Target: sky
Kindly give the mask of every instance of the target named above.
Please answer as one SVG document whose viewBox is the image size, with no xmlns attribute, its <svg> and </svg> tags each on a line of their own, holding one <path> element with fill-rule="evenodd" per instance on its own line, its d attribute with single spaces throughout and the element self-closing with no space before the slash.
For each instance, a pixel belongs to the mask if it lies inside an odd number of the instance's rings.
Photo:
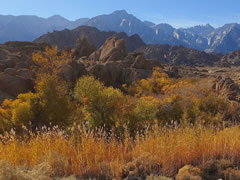
<svg viewBox="0 0 240 180">
<path fill-rule="evenodd" d="M 162 23 L 168 23 L 175 27 L 188 27 L 196 25 L 203 25 L 209 23 L 215 27 L 219 27 L 228 23 L 240 23 L 240 0 L 0 0 L 1 4 L 0 9 L 0 15 L 34 15 L 46 18 L 55 15 L 60 15 L 70 20 L 75 20 L 79 18 L 88 17 L 90 18 L 98 15 L 109 14 L 116 10 L 120 10 L 124 9 L 131 14 L 142 20 L 146 20 L 151 21 L 157 24 Z"/>
</svg>

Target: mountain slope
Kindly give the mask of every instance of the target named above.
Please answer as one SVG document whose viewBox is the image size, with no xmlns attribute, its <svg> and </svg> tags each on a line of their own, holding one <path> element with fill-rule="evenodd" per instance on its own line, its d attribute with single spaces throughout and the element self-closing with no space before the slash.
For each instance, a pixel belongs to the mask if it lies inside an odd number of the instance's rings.
<svg viewBox="0 0 240 180">
<path fill-rule="evenodd" d="M 140 20 L 138 19 L 134 16 L 130 14 L 129 14 L 124 10 L 118 10 L 120 11 L 116 11 L 111 14 L 107 15 L 103 15 L 95 17 L 89 20 L 86 25 L 95 27 L 102 31 L 107 31 L 124 32 L 129 35 L 137 34 L 147 43 L 151 43 L 151 42 L 154 38 L 154 33 L 153 29 Z"/>
<path fill-rule="evenodd" d="M 233 51 L 240 49 L 240 25 L 235 23 L 233 24 L 228 24 L 223 26 L 223 27 L 216 29 L 216 30 L 211 38 L 211 44 L 209 50 L 208 48 L 208 52 L 220 52 L 226 54 Z"/>
<path fill-rule="evenodd" d="M 137 34 L 143 39 L 145 43 L 150 44 L 161 44 L 178 45 L 182 45 L 189 48 L 194 48 L 199 50 L 203 50 L 209 52 L 223 53 L 225 54 L 240 48 L 240 29 L 238 24 L 230 24 L 216 29 L 208 24 L 204 25 L 200 25 L 189 28 L 180 28 L 178 29 L 174 28 L 168 24 L 161 24 L 155 25 L 154 23 L 147 21 L 142 21 L 130 14 L 129 14 L 124 10 L 120 10 L 107 15 L 103 15 L 95 17 L 89 20 L 86 25 L 95 27 L 101 30 L 108 31 L 124 32 L 128 34 L 128 35 Z"/>
</svg>

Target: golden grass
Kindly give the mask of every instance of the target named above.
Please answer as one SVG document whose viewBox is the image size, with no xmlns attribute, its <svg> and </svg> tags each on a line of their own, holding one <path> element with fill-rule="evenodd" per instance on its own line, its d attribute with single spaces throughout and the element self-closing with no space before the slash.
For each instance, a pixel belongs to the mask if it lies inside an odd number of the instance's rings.
<svg viewBox="0 0 240 180">
<path fill-rule="evenodd" d="M 46 131 L 30 138 L 29 140 L 20 141 L 16 139 L 14 133 L 4 136 L 5 142 L 0 143 L 0 160 L 5 160 L 16 166 L 24 166 L 28 168 L 32 168 L 36 165 L 45 162 L 49 163 L 54 171 L 54 174 L 60 176 L 73 174 L 82 177 L 112 177 L 119 178 L 124 176 L 124 172 L 128 174 L 134 171 L 148 173 L 169 176 L 175 176 L 179 169 L 185 165 L 199 165 L 210 160 L 221 159 L 227 159 L 238 165 L 240 162 L 240 127 L 234 126 L 222 130 L 216 129 L 191 127 L 170 129 L 159 129 L 147 134 L 145 137 L 137 137 L 134 141 L 127 137 L 120 143 L 113 137 L 107 140 L 104 136 L 95 139 L 91 133 L 82 133 L 81 139 L 74 136 L 65 136 L 63 131 L 57 130 Z"/>
</svg>

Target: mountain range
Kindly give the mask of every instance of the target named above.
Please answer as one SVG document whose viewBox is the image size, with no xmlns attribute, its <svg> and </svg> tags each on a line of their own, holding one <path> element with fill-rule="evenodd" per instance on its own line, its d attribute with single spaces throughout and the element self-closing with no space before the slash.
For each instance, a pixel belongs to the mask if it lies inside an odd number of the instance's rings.
<svg viewBox="0 0 240 180">
<path fill-rule="evenodd" d="M 70 21 L 62 17 L 57 15 L 47 18 L 47 19 L 34 16 L 0 16 L 0 43 L 8 41 L 31 41 L 42 35 L 55 30 L 74 29 L 82 25 L 95 27 L 101 31 L 113 31 L 118 33 L 123 32 L 130 36 L 137 34 L 141 37 L 146 44 L 157 44 L 180 45 L 188 48 L 192 48 L 208 52 L 222 53 L 225 54 L 240 49 L 240 24 L 234 23 L 225 25 L 219 28 L 215 28 L 208 24 L 204 25 L 200 25 L 188 28 L 175 28 L 170 25 L 165 23 L 159 24 L 155 24 L 149 21 L 142 21 L 133 15 L 130 14 L 124 10 L 119 10 L 107 15 L 102 15 L 91 18 L 82 18 L 75 21 Z"/>
</svg>

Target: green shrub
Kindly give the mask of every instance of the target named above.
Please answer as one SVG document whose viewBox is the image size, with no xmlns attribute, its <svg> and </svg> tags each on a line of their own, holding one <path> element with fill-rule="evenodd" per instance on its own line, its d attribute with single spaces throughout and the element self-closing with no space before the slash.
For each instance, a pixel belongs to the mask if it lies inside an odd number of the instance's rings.
<svg viewBox="0 0 240 180">
<path fill-rule="evenodd" d="M 81 78 L 80 78 L 77 83 L 75 89 L 75 96 L 78 101 L 82 104 L 83 111 L 85 112 L 85 120 L 90 124 L 88 125 L 92 128 L 101 127 L 105 127 L 106 129 L 110 129 L 115 126 L 116 123 L 121 113 L 121 101 L 122 103 L 124 97 L 121 91 L 117 89 L 115 89 L 111 87 L 104 87 L 103 83 L 102 83 L 91 76 L 85 76 Z"/>
</svg>

